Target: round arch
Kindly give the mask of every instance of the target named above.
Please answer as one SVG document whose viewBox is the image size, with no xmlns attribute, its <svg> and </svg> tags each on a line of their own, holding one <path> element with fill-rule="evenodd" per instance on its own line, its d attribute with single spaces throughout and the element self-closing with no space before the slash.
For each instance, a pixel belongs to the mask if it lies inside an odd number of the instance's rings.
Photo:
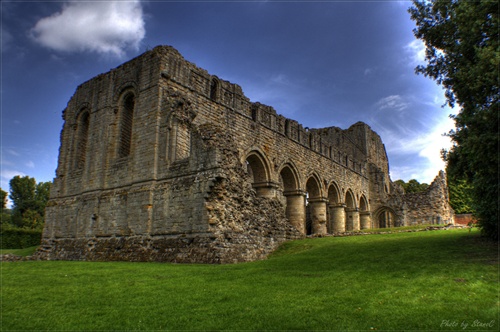
<svg viewBox="0 0 500 332">
<path fill-rule="evenodd" d="M 290 223 L 298 230 L 302 233 L 306 233 L 306 227 L 305 194 L 300 188 L 300 182 L 297 170 L 293 163 L 289 162 L 284 164 L 280 169 L 279 174 L 280 190 L 282 194 L 279 197 L 285 207 L 285 214 Z"/>
<path fill-rule="evenodd" d="M 357 207 L 355 196 L 351 189 L 349 189 L 346 191 L 345 198 L 345 202 L 346 208 L 351 209 L 356 209 Z"/>
<path fill-rule="evenodd" d="M 367 200 L 365 195 L 363 193 L 360 198 L 359 207 L 360 212 L 368 212 L 369 210 L 368 200 Z"/>
<path fill-rule="evenodd" d="M 133 81 L 129 81 L 122 84 L 115 90 L 114 97 L 114 102 L 115 104 L 119 104 L 123 97 L 125 95 L 129 92 L 131 92 L 136 96 L 137 96 L 138 88 L 137 84 Z"/>
<path fill-rule="evenodd" d="M 328 200 L 330 205 L 336 205 L 341 204 L 342 201 L 341 196 L 341 192 L 338 186 L 335 182 L 331 182 L 329 186 L 328 187 L 328 196 L 327 194 Z"/>
<path fill-rule="evenodd" d="M 394 227 L 396 223 L 396 215 L 395 211 L 391 208 L 386 206 L 381 206 L 374 214 L 374 227 L 377 228 L 387 228 Z"/>
<path fill-rule="evenodd" d="M 360 225 L 360 229 L 368 229 L 372 228 L 372 223 L 370 210 L 368 201 L 365 195 L 363 194 L 362 193 L 359 199 L 359 211 Z"/>
<path fill-rule="evenodd" d="M 256 185 L 258 184 L 262 184 L 270 182 L 269 165 L 267 160 L 264 155 L 259 150 L 253 150 L 247 153 L 245 160 L 246 164 L 246 170 L 251 180 L 252 184 Z"/>
<path fill-rule="evenodd" d="M 323 196 L 322 193 L 322 189 L 321 182 L 318 176 L 314 173 L 310 174 L 307 179 L 305 188 L 309 199 L 319 198 Z"/>
<path fill-rule="evenodd" d="M 300 188 L 300 183 L 298 173 L 296 167 L 290 161 L 281 166 L 279 173 L 280 183 L 282 185 L 282 189 L 284 194 L 294 191 L 298 191 Z"/>
</svg>

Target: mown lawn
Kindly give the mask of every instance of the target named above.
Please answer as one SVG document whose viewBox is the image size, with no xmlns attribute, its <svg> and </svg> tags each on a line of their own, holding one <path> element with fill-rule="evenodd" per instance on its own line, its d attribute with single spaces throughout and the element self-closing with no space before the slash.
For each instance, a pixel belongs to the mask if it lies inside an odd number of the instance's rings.
<svg viewBox="0 0 500 332">
<path fill-rule="evenodd" d="M 498 330 L 499 306 L 498 246 L 479 241 L 477 232 L 465 230 L 448 230 L 411 233 L 308 239 L 287 243 L 267 260 L 233 265 L 182 265 L 153 263 L 32 261 L 2 263 L 1 318 L 3 331 L 16 329 L 31 330 L 291 330 Z"/>
</svg>

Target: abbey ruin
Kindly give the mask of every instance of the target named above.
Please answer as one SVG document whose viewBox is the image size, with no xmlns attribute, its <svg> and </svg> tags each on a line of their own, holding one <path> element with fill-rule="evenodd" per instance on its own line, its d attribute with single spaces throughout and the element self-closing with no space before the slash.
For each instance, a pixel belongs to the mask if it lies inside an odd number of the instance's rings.
<svg viewBox="0 0 500 332">
<path fill-rule="evenodd" d="M 272 107 L 250 101 L 239 86 L 223 80 L 187 61 L 172 47 L 160 46 L 80 85 L 64 110 L 58 166 L 46 212 L 46 222 L 39 254 L 48 259 L 157 261 L 180 262 L 229 263 L 262 259 L 284 241 L 311 235 L 337 234 L 348 231 L 425 223 L 440 224 L 453 222 L 444 173 L 439 174 L 426 192 L 416 195 L 407 195 L 389 178 L 389 165 L 383 141 L 368 125 L 359 122 L 344 130 L 336 127 L 310 129 L 277 113 Z"/>
</svg>

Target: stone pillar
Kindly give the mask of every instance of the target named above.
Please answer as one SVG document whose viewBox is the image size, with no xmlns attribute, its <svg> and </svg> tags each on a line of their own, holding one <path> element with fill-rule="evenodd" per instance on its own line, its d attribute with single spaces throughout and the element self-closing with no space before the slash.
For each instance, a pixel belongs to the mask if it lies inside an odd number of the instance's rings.
<svg viewBox="0 0 500 332">
<path fill-rule="evenodd" d="M 305 198 L 305 193 L 301 191 L 294 191 L 292 192 L 284 192 L 284 196 L 286 197 L 286 216 L 292 225 L 296 227 L 301 233 L 306 234 L 306 221 Z"/>
<path fill-rule="evenodd" d="M 312 234 L 326 234 L 327 232 L 326 224 L 327 218 L 326 214 L 327 202 L 328 200 L 324 198 L 316 198 L 312 199 L 307 200 L 311 206 L 312 231 Z"/>
<path fill-rule="evenodd" d="M 363 229 L 368 229 L 372 228 L 371 225 L 371 221 L 370 212 L 366 211 L 359 213 L 360 223 L 360 227 L 363 231 Z"/>
<path fill-rule="evenodd" d="M 265 182 L 261 183 L 256 183 L 252 185 L 255 190 L 258 197 L 273 198 L 277 197 L 276 196 L 276 191 L 277 185 L 271 182 Z"/>
<path fill-rule="evenodd" d="M 347 220 L 346 225 L 346 230 L 349 231 L 353 231 L 360 230 L 360 227 L 359 210 L 356 208 L 352 209 L 346 209 Z"/>
<path fill-rule="evenodd" d="M 342 205 L 331 205 L 329 206 L 330 212 L 330 218 L 331 232 L 334 233 L 345 232 L 346 228 L 346 225 L 345 206 L 341 204 Z"/>
</svg>

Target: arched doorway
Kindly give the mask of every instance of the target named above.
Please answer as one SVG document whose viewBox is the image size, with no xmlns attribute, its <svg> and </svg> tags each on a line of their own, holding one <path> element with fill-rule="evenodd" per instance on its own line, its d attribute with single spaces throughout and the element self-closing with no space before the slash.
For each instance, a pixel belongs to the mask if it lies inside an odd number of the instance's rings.
<svg viewBox="0 0 500 332">
<path fill-rule="evenodd" d="M 396 215 L 392 209 L 388 207 L 380 207 L 382 208 L 378 209 L 375 215 L 375 227 L 378 228 L 386 228 L 395 227 L 396 219 Z"/>
<path fill-rule="evenodd" d="M 346 213 L 346 231 L 360 230 L 359 219 L 359 211 L 356 204 L 356 200 L 354 195 L 351 189 L 350 189 L 346 191 L 345 201 L 346 207 L 345 209 Z"/>
<path fill-rule="evenodd" d="M 310 176 L 306 183 L 307 210 L 306 227 L 306 234 L 324 234 L 327 232 L 326 227 L 326 213 L 326 204 L 327 200 L 326 200 L 321 193 L 321 186 L 318 177 L 314 175 Z"/>
<path fill-rule="evenodd" d="M 361 195 L 360 200 L 359 211 L 360 225 L 360 229 L 368 229 L 372 228 L 371 219 L 370 213 L 368 205 L 368 201 L 365 196 L 366 195 Z"/>
<path fill-rule="evenodd" d="M 306 232 L 305 225 L 306 216 L 305 207 L 305 193 L 299 189 L 299 183 L 297 173 L 292 165 L 287 164 L 280 170 L 280 188 L 285 199 L 285 213 L 287 218 L 300 232 L 304 233 Z"/>
<path fill-rule="evenodd" d="M 331 183 L 328 189 L 328 220 L 327 229 L 328 233 L 334 233 L 345 232 L 345 207 L 341 200 L 341 193 L 336 183 Z"/>
</svg>

